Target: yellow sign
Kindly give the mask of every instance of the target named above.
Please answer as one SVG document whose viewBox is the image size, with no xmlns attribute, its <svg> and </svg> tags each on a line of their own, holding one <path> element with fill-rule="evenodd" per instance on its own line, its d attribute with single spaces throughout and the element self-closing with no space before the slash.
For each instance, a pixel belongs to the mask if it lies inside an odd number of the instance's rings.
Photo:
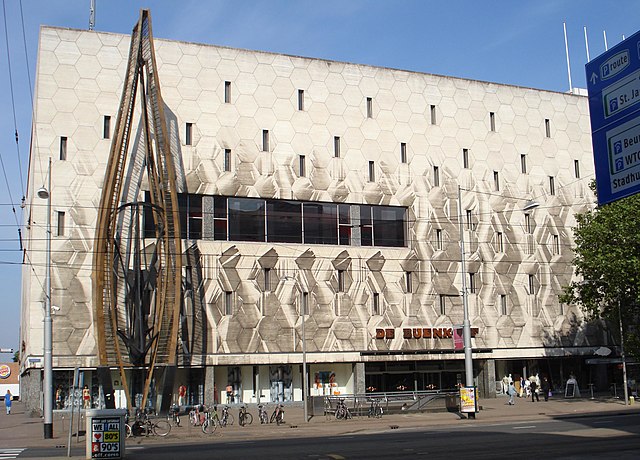
<svg viewBox="0 0 640 460">
<path fill-rule="evenodd" d="M 461 387 L 460 390 L 460 404 L 462 413 L 473 413 L 477 412 L 477 406 L 476 391 L 475 387 Z"/>
</svg>

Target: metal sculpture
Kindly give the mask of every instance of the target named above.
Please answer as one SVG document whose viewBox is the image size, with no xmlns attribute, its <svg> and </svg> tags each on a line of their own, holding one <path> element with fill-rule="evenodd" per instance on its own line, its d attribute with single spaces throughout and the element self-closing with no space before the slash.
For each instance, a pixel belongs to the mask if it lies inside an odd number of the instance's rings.
<svg viewBox="0 0 640 460">
<path fill-rule="evenodd" d="M 177 362 L 177 346 L 181 301 L 181 237 L 174 157 L 171 150 L 157 70 L 149 10 L 141 10 L 140 18 L 132 33 L 127 69 L 99 207 L 93 261 L 93 287 L 94 318 L 100 366 L 118 366 L 130 411 L 133 407 L 132 390 L 143 396 L 135 405 L 145 408 L 157 366 L 175 366 Z M 136 137 L 132 140 L 135 114 L 140 116 Z M 148 186 L 147 200 L 141 197 L 143 183 Z"/>
</svg>

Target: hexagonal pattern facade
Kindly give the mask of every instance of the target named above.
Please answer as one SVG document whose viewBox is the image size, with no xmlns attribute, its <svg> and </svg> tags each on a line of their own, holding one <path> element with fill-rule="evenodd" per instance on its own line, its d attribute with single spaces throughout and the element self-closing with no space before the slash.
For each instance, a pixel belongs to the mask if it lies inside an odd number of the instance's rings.
<svg viewBox="0 0 640 460">
<path fill-rule="evenodd" d="M 475 278 L 469 297 L 471 325 L 478 328 L 473 347 L 494 351 L 484 357 L 544 356 L 549 348 L 597 345 L 589 334 L 577 333 L 571 325 L 582 320 L 580 311 L 558 304 L 558 293 L 571 281 L 574 214 L 586 210 L 595 201 L 587 185 L 594 174 L 586 97 L 391 69 L 156 39 L 158 66 L 166 114 L 177 150 L 182 193 L 403 206 L 408 209 L 406 248 L 379 248 L 199 241 L 206 306 L 207 338 L 206 365 L 299 362 L 302 327 L 299 290 L 308 293 L 307 350 L 313 362 L 364 362 L 378 351 L 398 352 L 394 359 L 458 359 L 450 339 L 405 338 L 402 329 L 449 328 L 462 322 L 459 217 L 463 217 L 468 272 Z M 48 157 L 53 158 L 52 187 L 53 224 L 58 211 L 66 213 L 65 228 L 53 238 L 53 304 L 61 307 L 55 318 L 54 366 L 95 366 L 96 354 L 91 318 L 91 256 L 96 214 L 111 139 L 104 137 L 106 115 L 115 123 L 129 44 L 128 36 L 45 27 L 42 31 L 37 73 L 30 179 L 29 265 L 24 269 L 23 320 L 24 357 L 41 354 L 46 206 L 32 193 L 44 182 Z M 377 329 L 395 329 L 394 338 L 376 338 Z M 306 175 L 299 176 L 298 155 L 306 156 Z M 346 273 L 344 292 L 338 292 L 338 269 Z M 192 145 L 185 144 L 185 124 L 192 123 Z M 225 148 L 231 150 L 231 171 L 224 170 Z M 60 159 L 60 138 L 67 137 L 66 159 Z M 536 210 L 521 211 L 529 199 L 541 204 Z M 263 129 L 269 131 L 269 151 L 263 151 Z M 334 137 L 340 137 L 340 158 L 334 156 Z M 264 285 L 264 268 L 271 269 L 270 287 Z M 376 178 L 370 182 L 368 162 L 373 162 Z M 406 160 L 400 159 L 401 143 L 406 144 Z M 457 202 L 458 187 L 462 188 L 462 209 Z M 379 303 L 373 312 L 374 293 Z M 230 306 L 225 292 L 233 294 Z"/>
</svg>

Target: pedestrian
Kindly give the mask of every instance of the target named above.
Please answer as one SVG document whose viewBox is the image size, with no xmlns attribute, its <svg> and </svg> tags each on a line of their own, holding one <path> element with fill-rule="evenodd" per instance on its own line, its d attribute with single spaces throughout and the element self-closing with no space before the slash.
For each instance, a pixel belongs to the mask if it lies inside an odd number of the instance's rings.
<svg viewBox="0 0 640 460">
<path fill-rule="evenodd" d="M 178 390 L 179 398 L 179 405 L 181 406 L 185 406 L 187 401 L 186 402 L 187 389 L 186 385 L 182 384 L 183 385 L 180 385 Z"/>
<path fill-rule="evenodd" d="M 531 378 L 530 381 L 530 388 L 531 392 L 532 402 L 539 402 L 538 388 L 537 385 L 535 378 Z"/>
<path fill-rule="evenodd" d="M 546 375 L 542 377 L 541 386 L 541 390 L 542 390 L 545 402 L 547 402 L 549 398 L 551 390 L 551 387 L 550 382 L 547 376 Z"/>
<path fill-rule="evenodd" d="M 89 390 L 87 385 L 84 385 L 84 387 L 82 391 L 83 404 L 83 408 L 86 409 L 90 409 L 91 407 L 91 395 L 90 390 Z"/>
<path fill-rule="evenodd" d="M 11 414 L 12 398 L 13 398 L 11 393 L 9 389 L 8 388 L 7 392 L 4 397 L 4 400 L 6 408 L 6 414 L 9 415 Z"/>
<path fill-rule="evenodd" d="M 227 402 L 228 404 L 233 403 L 233 386 L 229 383 L 226 387 L 227 398 Z"/>
<path fill-rule="evenodd" d="M 517 393 L 517 392 L 513 383 L 514 382 L 512 382 L 508 384 L 508 386 L 507 393 L 509 397 L 508 403 L 509 405 L 513 405 L 515 404 L 515 400 L 514 398 Z"/>
<path fill-rule="evenodd" d="M 56 401 L 57 409 L 59 409 L 59 410 L 63 408 L 63 393 L 62 386 L 58 385 L 56 392 Z"/>
</svg>

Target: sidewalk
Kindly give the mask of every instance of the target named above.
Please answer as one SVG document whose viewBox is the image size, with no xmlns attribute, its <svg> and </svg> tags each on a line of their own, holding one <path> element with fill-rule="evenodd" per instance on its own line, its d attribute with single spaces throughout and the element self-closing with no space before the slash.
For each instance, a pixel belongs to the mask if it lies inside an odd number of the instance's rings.
<svg viewBox="0 0 640 460">
<path fill-rule="evenodd" d="M 547 402 L 542 401 L 533 403 L 518 397 L 514 406 L 506 405 L 507 397 L 500 396 L 494 399 L 480 400 L 481 410 L 474 421 L 460 418 L 458 414 L 446 412 L 401 414 L 386 414 L 380 419 L 370 419 L 366 417 L 358 417 L 352 420 L 338 421 L 332 417 L 315 416 L 308 423 L 304 423 L 303 409 L 301 404 L 285 406 L 285 424 L 280 426 L 274 424 L 260 425 L 257 420 L 257 410 L 254 404 L 248 407 L 254 418 L 253 424 L 243 428 L 237 425 L 237 406 L 233 406 L 230 411 L 236 419 L 234 426 L 217 429 L 213 435 L 204 435 L 200 429 L 189 425 L 187 416 L 182 417 L 182 427 L 173 427 L 168 437 L 131 438 L 126 441 L 128 447 L 142 445 L 174 444 L 255 439 L 268 439 L 288 437 L 295 433 L 296 437 L 330 436 L 396 429 L 454 426 L 461 424 L 485 424 L 490 423 L 528 421 L 539 419 L 565 417 L 577 417 L 595 413 L 605 413 L 613 415 L 624 413 L 640 413 L 640 404 L 625 406 L 621 400 L 611 399 L 570 399 L 552 398 Z M 11 416 L 0 414 L 0 448 L 56 448 L 60 450 L 60 458 L 66 458 L 69 422 L 68 413 L 54 411 L 54 439 L 43 439 L 43 421 L 40 417 L 32 418 L 27 415 L 21 402 L 14 402 Z M 82 435 L 78 441 L 74 435 L 71 447 L 84 446 L 85 439 Z M 269 413 L 274 409 L 272 404 L 266 406 Z M 84 431 L 85 421 L 83 416 L 80 427 Z M 78 425 L 76 413 L 73 434 Z"/>
</svg>

